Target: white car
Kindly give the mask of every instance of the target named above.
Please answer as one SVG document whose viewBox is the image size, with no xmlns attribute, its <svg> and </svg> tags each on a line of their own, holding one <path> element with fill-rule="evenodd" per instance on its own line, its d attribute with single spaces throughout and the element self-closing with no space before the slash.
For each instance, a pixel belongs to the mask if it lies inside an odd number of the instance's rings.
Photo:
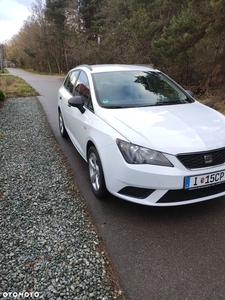
<svg viewBox="0 0 225 300">
<path fill-rule="evenodd" d="M 177 83 L 161 72 L 150 67 L 130 65 L 82 65 L 70 70 L 58 94 L 58 104 L 59 126 L 62 137 L 69 137 L 80 154 L 88 163 L 90 181 L 93 193 L 99 198 L 105 197 L 107 192 L 126 200 L 144 205 L 157 206 L 170 206 L 188 204 L 211 199 L 225 195 L 225 117 L 218 112 L 196 101 L 191 93 L 181 88 Z"/>
</svg>

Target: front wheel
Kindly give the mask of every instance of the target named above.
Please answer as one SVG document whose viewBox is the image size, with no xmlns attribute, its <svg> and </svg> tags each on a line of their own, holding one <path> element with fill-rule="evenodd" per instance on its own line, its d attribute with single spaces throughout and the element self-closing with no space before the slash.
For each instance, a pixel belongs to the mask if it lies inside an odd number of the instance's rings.
<svg viewBox="0 0 225 300">
<path fill-rule="evenodd" d="M 105 183 L 104 175 L 100 158 L 98 153 L 95 147 L 91 146 L 88 151 L 88 160 L 89 176 L 91 184 L 92 190 L 96 197 L 101 198 L 105 197 L 107 195 L 107 191 Z"/>
<path fill-rule="evenodd" d="M 63 138 L 67 138 L 68 136 L 68 134 L 65 127 L 61 111 L 59 109 L 58 115 L 59 127 L 60 133 Z"/>
</svg>

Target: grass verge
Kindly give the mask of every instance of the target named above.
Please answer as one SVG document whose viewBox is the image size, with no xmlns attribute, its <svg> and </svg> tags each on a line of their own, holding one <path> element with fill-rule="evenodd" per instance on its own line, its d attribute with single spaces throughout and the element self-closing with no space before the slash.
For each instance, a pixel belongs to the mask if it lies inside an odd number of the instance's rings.
<svg viewBox="0 0 225 300">
<path fill-rule="evenodd" d="M 0 90 L 2 90 L 6 96 L 6 98 L 10 98 L 29 97 L 36 96 L 39 94 L 33 88 L 22 79 L 18 77 L 12 75 L 4 74 L 0 74 Z"/>
</svg>

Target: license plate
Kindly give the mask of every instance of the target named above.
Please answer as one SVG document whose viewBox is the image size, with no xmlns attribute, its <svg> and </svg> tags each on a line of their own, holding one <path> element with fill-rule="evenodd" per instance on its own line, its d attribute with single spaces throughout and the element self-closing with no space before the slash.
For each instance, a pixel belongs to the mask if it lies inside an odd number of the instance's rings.
<svg viewBox="0 0 225 300">
<path fill-rule="evenodd" d="M 217 173 L 212 173 L 201 175 L 189 177 L 185 177 L 184 184 L 184 188 L 187 189 L 194 189 L 211 186 L 212 185 L 220 184 L 224 182 L 225 182 L 225 169 L 224 171 L 216 172 Z"/>
</svg>

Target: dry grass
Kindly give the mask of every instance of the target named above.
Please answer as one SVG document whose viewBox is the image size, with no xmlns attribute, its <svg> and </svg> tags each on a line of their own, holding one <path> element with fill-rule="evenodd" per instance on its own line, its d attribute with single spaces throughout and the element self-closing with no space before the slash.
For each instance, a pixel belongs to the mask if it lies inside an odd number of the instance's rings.
<svg viewBox="0 0 225 300">
<path fill-rule="evenodd" d="M 183 88 L 187 90 L 190 90 L 194 92 L 194 98 L 198 101 L 220 112 L 225 115 L 225 88 L 222 84 L 218 84 L 213 87 L 213 88 L 209 86 L 207 88 L 203 89 L 202 89 L 197 86 L 184 86 Z"/>
<path fill-rule="evenodd" d="M 195 99 L 204 104 L 220 112 L 225 115 L 225 97 L 220 95 L 206 95 L 199 97 L 195 97 Z"/>
<path fill-rule="evenodd" d="M 28 97 L 36 96 L 39 94 L 33 88 L 22 79 L 21 78 L 10 75 L 0 75 L 0 90 L 2 90 L 5 94 L 7 98 L 11 98 Z"/>
</svg>

